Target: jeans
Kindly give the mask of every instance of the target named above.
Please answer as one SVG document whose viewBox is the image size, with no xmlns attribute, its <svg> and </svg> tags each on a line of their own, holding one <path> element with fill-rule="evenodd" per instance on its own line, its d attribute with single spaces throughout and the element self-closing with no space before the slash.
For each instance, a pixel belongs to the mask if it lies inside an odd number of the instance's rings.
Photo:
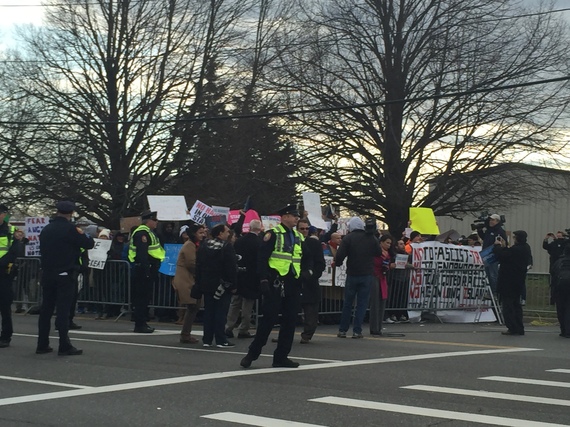
<svg viewBox="0 0 570 427">
<path fill-rule="evenodd" d="M 225 335 L 225 321 L 231 298 L 231 293 L 226 290 L 218 300 L 214 298 L 215 293 L 204 293 L 203 334 L 203 344 L 212 344 L 215 337 L 216 344 L 219 345 L 223 344 L 227 341 L 227 337 Z"/>
<path fill-rule="evenodd" d="M 489 285 L 490 286 L 493 293 L 497 293 L 497 283 L 498 277 L 499 263 L 496 263 L 485 266 L 485 270 L 487 274 Z"/>
<path fill-rule="evenodd" d="M 343 332 L 347 332 L 348 330 L 352 313 L 352 306 L 356 296 L 356 306 L 353 325 L 353 333 L 358 334 L 362 334 L 362 323 L 368 306 L 371 288 L 374 276 L 370 275 L 364 276 L 347 276 L 345 285 L 344 300 L 340 324 L 339 331 Z"/>
</svg>

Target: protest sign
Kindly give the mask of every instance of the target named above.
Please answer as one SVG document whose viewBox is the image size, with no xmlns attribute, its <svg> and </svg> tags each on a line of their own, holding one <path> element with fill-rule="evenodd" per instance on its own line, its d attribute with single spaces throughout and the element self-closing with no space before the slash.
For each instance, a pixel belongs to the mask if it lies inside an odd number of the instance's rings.
<svg viewBox="0 0 570 427">
<path fill-rule="evenodd" d="M 304 192 L 302 193 L 304 209 L 308 214 L 308 219 L 311 225 L 317 228 L 322 229 L 326 229 L 326 224 L 322 216 L 322 211 L 320 199 L 320 195 L 318 193 L 308 192 Z"/>
<path fill-rule="evenodd" d="M 183 245 L 181 244 L 164 244 L 165 253 L 165 257 L 161 264 L 159 269 L 159 273 L 170 276 L 175 276 L 177 259 L 180 251 Z"/>
<path fill-rule="evenodd" d="M 148 195 L 147 198 L 149 205 L 151 211 L 157 211 L 157 218 L 162 221 L 185 221 L 189 219 L 188 208 L 184 196 L 180 195 Z"/>
<path fill-rule="evenodd" d="M 264 228 L 264 231 L 267 231 L 277 226 L 280 222 L 281 221 L 280 216 L 276 215 L 272 215 L 270 216 L 261 216 L 261 220 Z"/>
<path fill-rule="evenodd" d="M 325 262 L 325 268 L 321 276 L 318 281 L 320 286 L 325 286 L 329 287 L 333 285 L 333 266 L 332 268 L 333 261 L 333 257 L 331 256 L 324 256 Z"/>
<path fill-rule="evenodd" d="M 255 210 L 251 209 L 245 213 L 245 217 L 244 222 L 242 228 L 242 233 L 244 234 L 249 232 L 249 225 L 251 220 L 255 219 L 260 220 L 259 214 Z M 238 210 L 231 210 L 228 223 L 231 224 L 238 222 L 241 215 L 241 212 Z"/>
<path fill-rule="evenodd" d="M 414 207 L 410 207 L 409 212 L 411 224 L 412 229 L 421 233 L 425 235 L 439 235 L 440 233 L 432 208 Z"/>
<path fill-rule="evenodd" d="M 398 269 L 405 269 L 408 261 L 408 255 L 406 254 L 396 254 L 395 261 L 395 268 Z"/>
<path fill-rule="evenodd" d="M 40 256 L 39 236 L 44 227 L 49 223 L 49 217 L 25 217 L 25 228 L 24 232 L 28 242 L 25 246 L 25 256 Z"/>
<path fill-rule="evenodd" d="M 206 220 L 206 217 L 211 216 L 215 213 L 212 208 L 201 201 L 197 200 L 190 211 L 189 219 L 193 221 L 198 224 L 205 224 Z"/>
<path fill-rule="evenodd" d="M 491 301 L 485 298 L 488 284 L 487 276 L 483 267 L 483 260 L 480 253 L 480 247 L 462 246 L 437 242 L 412 243 L 412 262 L 414 269 L 410 275 L 408 309 L 428 309 L 437 312 L 438 317 L 444 317 L 450 313 L 445 313 L 446 309 L 454 309 L 458 311 L 452 314 L 454 321 L 461 322 L 472 322 L 476 311 L 480 311 L 480 321 L 496 321 L 495 315 L 491 309 Z"/>
<path fill-rule="evenodd" d="M 142 223 L 140 215 L 135 217 L 126 217 L 120 218 L 120 231 L 123 233 L 130 233 L 132 228 L 138 226 Z"/>
<path fill-rule="evenodd" d="M 93 248 L 88 250 L 89 264 L 88 263 L 89 268 L 103 270 L 105 266 L 107 258 L 107 255 L 111 247 L 112 242 L 111 240 L 94 238 L 95 244 Z"/>
</svg>

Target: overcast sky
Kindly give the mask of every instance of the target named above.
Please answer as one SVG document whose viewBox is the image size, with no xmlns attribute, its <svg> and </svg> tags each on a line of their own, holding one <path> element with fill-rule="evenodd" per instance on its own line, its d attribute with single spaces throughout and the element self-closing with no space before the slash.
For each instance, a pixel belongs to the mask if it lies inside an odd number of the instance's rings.
<svg viewBox="0 0 570 427">
<path fill-rule="evenodd" d="M 42 20 L 43 7 L 41 5 L 41 0 L 0 0 L 0 50 L 14 44 L 13 36 L 13 32 L 16 25 L 25 24 L 29 24 L 40 25 Z M 561 9 L 570 8 L 570 0 L 554 0 L 555 9 Z M 530 6 L 537 4 L 542 0 L 521 0 L 526 4 Z M 563 14 L 570 20 L 570 11 Z"/>
</svg>

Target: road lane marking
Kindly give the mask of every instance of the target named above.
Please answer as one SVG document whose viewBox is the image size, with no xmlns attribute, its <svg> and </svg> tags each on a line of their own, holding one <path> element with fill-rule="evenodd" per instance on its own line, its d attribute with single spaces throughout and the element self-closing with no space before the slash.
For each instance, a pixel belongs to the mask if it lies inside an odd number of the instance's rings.
<svg viewBox="0 0 570 427">
<path fill-rule="evenodd" d="M 231 412 L 220 413 L 201 416 L 201 418 L 205 418 L 253 426 L 264 427 L 327 427 L 322 425 L 304 423 L 273 418 L 264 417 L 242 414 Z"/>
<path fill-rule="evenodd" d="M 570 383 L 566 382 L 551 381 L 543 380 L 510 377 L 500 376 L 491 376 L 487 377 L 481 377 L 477 379 L 505 382 L 523 384 L 541 385 L 546 386 L 566 388 L 570 388 Z"/>
<path fill-rule="evenodd" d="M 450 394 L 457 395 L 498 399 L 513 401 L 517 401 L 534 403 L 563 406 L 570 406 L 570 400 L 557 399 L 551 398 L 546 398 L 535 396 L 520 395 L 485 391 L 479 390 L 473 390 L 423 385 L 413 385 L 409 386 L 403 386 L 399 388 L 406 389 Z"/>
<path fill-rule="evenodd" d="M 0 399 L 0 406 L 73 397 L 147 388 L 202 381 L 223 379 L 256 375 L 269 374 L 290 373 L 322 369 L 340 368 L 376 364 L 426 360 L 453 357 L 498 354 L 533 351 L 537 351 L 541 349 L 529 348 L 513 348 L 509 349 L 474 350 L 453 352 L 437 353 L 358 360 L 303 365 L 296 369 L 282 368 L 242 369 L 236 371 L 232 371 L 177 377 L 95 387 L 86 389 L 54 392 Z"/>
<path fill-rule="evenodd" d="M 82 338 L 73 337 L 73 341 L 113 344 L 128 346 L 176 350 L 189 351 L 210 352 L 224 354 L 232 354 L 242 356 L 247 353 L 228 350 L 223 349 L 219 350 L 215 347 L 205 348 L 200 343 L 194 344 L 185 344 L 182 346 L 171 346 L 155 344 L 136 343 L 117 341 Z M 295 359 L 314 362 L 336 362 L 339 360 L 331 359 L 314 358 L 300 357 L 295 357 Z M 13 334 L 16 335 L 26 337 L 32 337 L 37 338 L 37 335 L 23 334 Z M 268 357 L 273 358 L 273 353 L 269 354 L 261 354 L 260 357 Z M 57 337 L 49 337 L 52 339 L 57 339 Z"/>
<path fill-rule="evenodd" d="M 25 378 L 5 376 L 0 376 L 0 379 L 14 381 L 34 383 L 41 384 L 58 386 L 70 388 L 84 389 L 85 388 L 92 388 L 89 386 L 84 386 L 80 385 L 57 382 L 48 381 Z"/>
<path fill-rule="evenodd" d="M 550 369 L 552 370 L 548 370 L 545 372 L 562 373 L 570 373 L 570 369 Z"/>
<path fill-rule="evenodd" d="M 501 426 L 518 427 L 563 427 L 568 425 L 527 420 L 476 414 L 428 408 L 386 403 L 328 396 L 323 398 L 309 399 L 310 402 L 314 402 L 351 407 L 362 409 L 370 409 L 412 415 L 452 420 Z"/>
</svg>

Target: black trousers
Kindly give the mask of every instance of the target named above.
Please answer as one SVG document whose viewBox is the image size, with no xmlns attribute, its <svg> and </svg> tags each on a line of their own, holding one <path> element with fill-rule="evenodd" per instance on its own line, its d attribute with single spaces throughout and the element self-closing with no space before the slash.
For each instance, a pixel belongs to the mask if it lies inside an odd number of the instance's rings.
<svg viewBox="0 0 570 427">
<path fill-rule="evenodd" d="M 512 296 L 508 295 L 509 296 L 501 295 L 500 297 L 502 306 L 502 310 L 505 323 L 506 326 L 511 332 L 519 334 L 524 334 L 523 313 L 522 306 L 520 302 L 521 295 Z"/>
<path fill-rule="evenodd" d="M 135 327 L 145 327 L 147 320 L 149 302 L 152 296 L 152 290 L 156 274 L 148 273 L 148 270 L 143 267 L 135 265 L 133 268 L 133 278 L 131 288 L 132 303 L 134 307 L 134 313 Z"/>
<path fill-rule="evenodd" d="M 0 273 L 0 314 L 2 319 L 1 324 L 0 340 L 3 341 L 10 342 L 13 334 L 13 328 L 11 306 L 13 301 L 12 278 L 10 275 L 4 273 Z"/>
<path fill-rule="evenodd" d="M 49 335 L 51 327 L 51 319 L 55 309 L 57 310 L 55 324 L 59 333 L 59 351 L 67 351 L 71 346 L 68 334 L 69 328 L 69 312 L 75 291 L 76 283 L 72 273 L 63 276 L 56 273 L 44 272 L 41 281 L 43 296 L 38 323 L 38 348 L 46 348 L 49 344 Z"/>
<path fill-rule="evenodd" d="M 301 304 L 302 306 L 304 317 L 304 328 L 301 337 L 306 340 L 310 340 L 314 334 L 316 330 L 318 325 L 319 307 L 319 302 L 314 303 Z"/>
<path fill-rule="evenodd" d="M 560 326 L 561 335 L 566 336 L 570 336 L 570 289 L 562 289 L 556 290 L 553 294 L 554 300 L 556 305 L 557 315 Z"/>
<path fill-rule="evenodd" d="M 249 354 L 254 360 L 258 358 L 274 326 L 278 322 L 279 313 L 281 312 L 280 328 L 278 338 L 278 343 L 274 353 L 274 361 L 280 362 L 286 359 L 291 350 L 295 332 L 296 321 L 299 310 L 300 288 L 300 280 L 296 279 L 291 275 L 279 278 L 284 281 L 284 295 L 280 287 L 275 287 L 271 282 L 269 292 L 262 297 L 261 312 L 263 316 L 260 320 L 256 332 L 255 337 L 249 348 Z"/>
</svg>

